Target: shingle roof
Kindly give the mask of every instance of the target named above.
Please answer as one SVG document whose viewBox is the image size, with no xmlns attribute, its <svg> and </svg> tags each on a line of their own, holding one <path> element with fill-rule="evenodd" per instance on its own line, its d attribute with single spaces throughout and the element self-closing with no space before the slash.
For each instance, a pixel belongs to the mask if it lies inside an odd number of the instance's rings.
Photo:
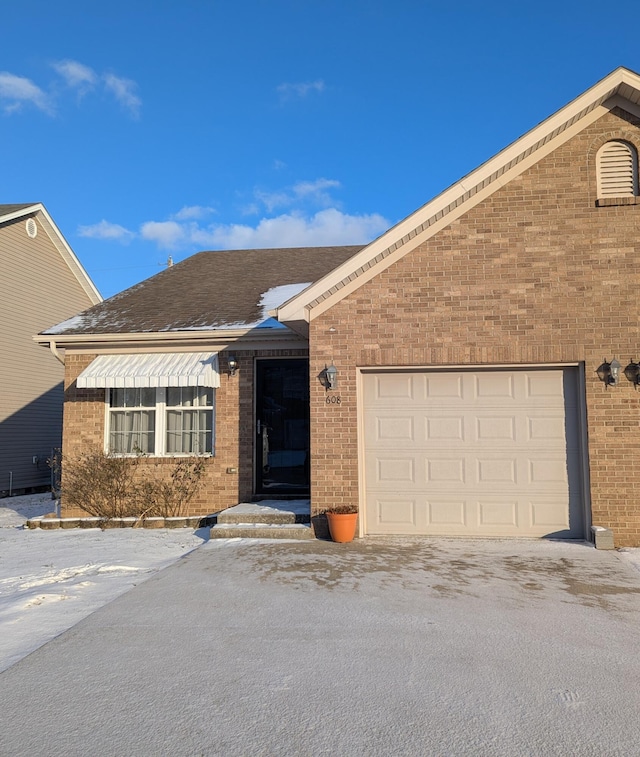
<svg viewBox="0 0 640 757">
<path fill-rule="evenodd" d="M 39 203 L 23 203 L 21 204 L 0 204 L 0 217 L 11 214 L 16 212 L 33 206 Z"/>
<path fill-rule="evenodd" d="M 276 249 L 201 252 L 116 295 L 72 318 L 47 330 L 44 334 L 79 334 L 136 333 L 253 327 L 265 320 L 266 305 L 274 307 L 300 291 L 301 287 L 288 286 L 313 283 L 360 250 L 363 246 L 337 246 Z M 264 296 L 278 287 L 286 287 L 274 294 L 282 294 L 280 302 L 274 301 L 274 296 Z"/>
</svg>

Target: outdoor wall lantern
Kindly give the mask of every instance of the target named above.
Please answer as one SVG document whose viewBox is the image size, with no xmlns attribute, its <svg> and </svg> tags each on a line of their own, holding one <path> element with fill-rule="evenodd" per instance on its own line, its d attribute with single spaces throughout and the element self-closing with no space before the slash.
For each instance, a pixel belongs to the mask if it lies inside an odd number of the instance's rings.
<svg viewBox="0 0 640 757">
<path fill-rule="evenodd" d="M 332 390 L 336 388 L 337 384 L 337 370 L 335 366 L 332 361 L 332 364 L 324 369 L 325 382 L 325 386 L 327 390 Z"/>
<path fill-rule="evenodd" d="M 640 385 L 640 362 L 634 363 L 632 359 L 629 364 L 625 367 L 624 372 L 626 378 L 636 386 Z"/>
<path fill-rule="evenodd" d="M 235 376 L 238 366 L 238 362 L 235 356 L 229 354 L 228 359 L 228 364 L 229 372 L 230 376 Z"/>
<path fill-rule="evenodd" d="M 620 375 L 621 365 L 615 357 L 610 363 L 605 359 L 597 370 L 597 374 L 601 381 L 603 381 L 607 387 L 617 385 L 619 380 Z"/>
</svg>

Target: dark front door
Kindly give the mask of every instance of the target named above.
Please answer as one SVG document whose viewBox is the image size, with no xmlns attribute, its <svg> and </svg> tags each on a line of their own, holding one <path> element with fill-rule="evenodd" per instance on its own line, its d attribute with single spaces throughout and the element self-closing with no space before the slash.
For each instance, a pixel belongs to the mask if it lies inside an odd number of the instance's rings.
<svg viewBox="0 0 640 757">
<path fill-rule="evenodd" d="M 309 494 L 309 380 L 308 361 L 304 359 L 278 359 L 274 360 L 257 360 L 256 365 L 256 494 Z"/>
</svg>

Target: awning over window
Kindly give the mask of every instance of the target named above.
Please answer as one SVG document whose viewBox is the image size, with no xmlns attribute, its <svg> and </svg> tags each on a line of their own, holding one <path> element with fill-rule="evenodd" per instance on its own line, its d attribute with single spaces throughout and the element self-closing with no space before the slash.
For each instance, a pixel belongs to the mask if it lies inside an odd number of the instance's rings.
<svg viewBox="0 0 640 757">
<path fill-rule="evenodd" d="M 77 378 L 77 386 L 81 388 L 121 388 L 144 387 L 180 387 L 185 386 L 220 387 L 217 353 L 144 353 L 146 354 L 99 355 Z"/>
</svg>

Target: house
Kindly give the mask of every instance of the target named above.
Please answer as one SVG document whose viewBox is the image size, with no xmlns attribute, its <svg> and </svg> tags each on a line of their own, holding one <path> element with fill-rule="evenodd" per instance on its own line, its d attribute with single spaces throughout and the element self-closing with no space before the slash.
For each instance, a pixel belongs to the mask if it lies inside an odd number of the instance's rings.
<svg viewBox="0 0 640 757">
<path fill-rule="evenodd" d="M 358 505 L 360 534 L 587 538 L 591 525 L 612 529 L 616 545 L 640 546 L 640 508 L 634 501 L 640 486 L 640 335 L 637 327 L 640 311 L 638 152 L 640 148 L 640 75 L 620 68 L 364 248 L 202 253 L 40 335 L 39 340 L 66 350 L 65 448 L 70 452 L 89 441 L 127 453 L 135 439 L 155 448 L 147 463 L 161 468 L 168 455 L 195 450 L 209 454 L 205 498 L 194 505 L 206 513 L 263 493 L 289 495 L 304 492 L 310 482 L 312 516 L 317 535 L 323 533 L 323 511 L 336 504 Z M 201 386 L 183 393 L 162 388 L 126 393 L 126 387 L 174 384 Z"/>
<path fill-rule="evenodd" d="M 53 449 L 62 446 L 63 367 L 53 354 L 46 352 L 33 342 L 32 335 L 54 322 L 101 301 L 100 295 L 43 205 L 31 204 L 0 204 L 0 252 L 2 256 L 3 272 L 0 288 L 0 321 L 2 328 L 0 375 L 3 397 L 0 403 L 0 495 L 10 495 L 48 486 L 51 479 L 51 472 L 47 462 Z"/>
</svg>

